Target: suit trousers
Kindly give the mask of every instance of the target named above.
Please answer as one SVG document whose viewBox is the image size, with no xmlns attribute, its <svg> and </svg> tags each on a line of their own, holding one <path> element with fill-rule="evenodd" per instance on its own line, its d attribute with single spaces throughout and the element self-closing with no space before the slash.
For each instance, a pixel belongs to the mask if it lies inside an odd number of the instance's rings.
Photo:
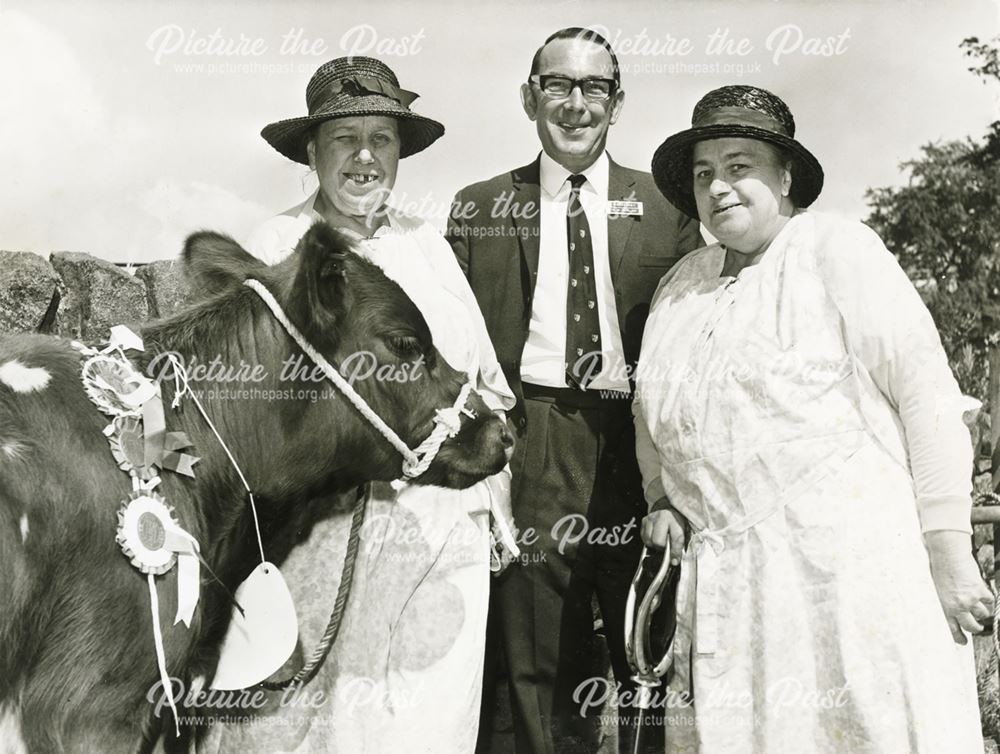
<svg viewBox="0 0 1000 754">
<path fill-rule="evenodd" d="M 623 691 L 633 688 L 624 651 L 624 611 L 629 585 L 642 549 L 639 526 L 646 510 L 635 455 L 631 401 L 623 394 L 617 398 L 602 398 L 598 392 L 524 386 L 526 425 L 513 459 L 513 512 L 523 550 L 522 561 L 511 566 L 494 584 L 500 638 L 506 658 L 517 754 L 548 754 L 596 751 L 600 735 L 599 706 L 582 703 L 613 691 L 607 680 L 607 657 Z M 595 630 L 595 595 L 607 643 L 606 650 Z M 629 721 L 618 726 L 622 745 L 630 738 Z"/>
</svg>

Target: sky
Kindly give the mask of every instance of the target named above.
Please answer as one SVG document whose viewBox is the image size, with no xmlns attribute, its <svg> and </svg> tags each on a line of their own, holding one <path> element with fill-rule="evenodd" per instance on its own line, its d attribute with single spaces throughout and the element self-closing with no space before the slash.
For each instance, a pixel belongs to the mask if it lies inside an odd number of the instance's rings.
<svg viewBox="0 0 1000 754">
<path fill-rule="evenodd" d="M 972 75 L 958 44 L 967 36 L 989 39 L 1000 33 L 1000 5 L 989 0 L 826 2 L 814 0 L 735 0 L 618 2 L 511 0 L 505 2 L 292 0 L 288 2 L 61 2 L 0 0 L 0 249 L 38 252 L 81 251 L 120 263 L 175 258 L 187 235 L 201 229 L 219 230 L 243 241 L 260 222 L 302 201 L 316 186 L 309 169 L 281 157 L 258 134 L 268 122 L 306 114 L 304 92 L 311 73 L 324 61 L 349 53 L 379 56 L 395 70 L 402 86 L 421 95 L 412 108 L 445 124 L 446 134 L 427 150 L 400 162 L 396 202 L 442 227 L 452 197 L 460 187 L 530 162 L 540 151 L 535 130 L 521 109 L 518 92 L 536 48 L 558 27 L 589 26 L 600 29 L 618 50 L 626 99 L 622 115 L 610 131 L 608 150 L 617 162 L 648 171 L 653 151 L 667 136 L 688 126 L 693 105 L 709 90 L 730 83 L 750 83 L 772 90 L 787 102 L 797 122 L 797 136 L 823 163 L 827 183 L 814 208 L 864 219 L 866 189 L 905 183 L 899 163 L 918 156 L 921 144 L 982 135 L 990 122 L 1000 119 L 1000 84 L 985 85 Z"/>
</svg>

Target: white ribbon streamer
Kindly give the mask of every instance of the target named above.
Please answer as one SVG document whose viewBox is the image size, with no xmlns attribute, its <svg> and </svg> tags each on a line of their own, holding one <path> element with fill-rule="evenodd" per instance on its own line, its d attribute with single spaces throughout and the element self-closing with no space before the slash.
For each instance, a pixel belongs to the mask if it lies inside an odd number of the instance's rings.
<svg viewBox="0 0 1000 754">
<path fill-rule="evenodd" d="M 177 611 L 174 624 L 183 621 L 186 627 L 190 628 L 190 624 L 200 596 L 200 576 L 199 545 L 193 537 L 178 526 L 168 523 L 165 527 L 165 537 L 164 546 L 177 554 L 178 575 L 177 580 Z"/>
<path fill-rule="evenodd" d="M 173 688 L 166 669 L 165 654 L 159 616 L 158 597 L 155 582 L 155 576 L 147 573 L 147 579 L 149 588 L 155 648 L 160 679 L 163 692 L 167 695 L 168 703 L 174 715 L 175 728 L 177 736 L 180 736 L 179 718 L 173 695 Z"/>
</svg>

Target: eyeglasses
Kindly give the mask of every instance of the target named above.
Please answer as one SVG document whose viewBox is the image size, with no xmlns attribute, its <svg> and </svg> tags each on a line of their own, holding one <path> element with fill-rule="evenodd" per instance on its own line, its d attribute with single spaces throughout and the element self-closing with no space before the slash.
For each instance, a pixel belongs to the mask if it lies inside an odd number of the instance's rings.
<svg viewBox="0 0 1000 754">
<path fill-rule="evenodd" d="M 536 83 L 546 95 L 555 98 L 564 98 L 569 97 L 574 88 L 579 86 L 582 94 L 588 99 L 601 101 L 608 99 L 616 90 L 616 83 L 613 79 L 601 78 L 595 78 L 575 79 L 559 75 L 540 74 L 529 76 L 529 81 Z"/>
</svg>

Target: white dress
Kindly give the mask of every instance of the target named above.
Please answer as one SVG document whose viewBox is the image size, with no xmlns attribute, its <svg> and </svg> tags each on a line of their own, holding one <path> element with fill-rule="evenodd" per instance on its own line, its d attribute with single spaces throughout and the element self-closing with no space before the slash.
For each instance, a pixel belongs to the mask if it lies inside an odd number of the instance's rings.
<svg viewBox="0 0 1000 754">
<path fill-rule="evenodd" d="M 276 696 L 255 721 L 213 727 L 198 752 L 379 754 L 402 751 L 424 754 L 473 752 L 478 730 L 489 584 L 489 513 L 491 496 L 509 495 L 508 471 L 463 490 L 377 483 L 367 511 L 350 599 L 337 641 L 317 677 L 298 695 Z M 468 373 L 485 401 L 494 410 L 510 409 L 514 400 L 500 370 L 475 299 L 447 243 L 430 225 L 416 218 L 392 212 L 389 225 L 369 240 L 358 241 L 358 252 L 376 264 L 408 294 L 425 317 L 438 350 L 450 365 Z M 317 523 L 307 540 L 296 547 L 281 567 L 299 611 L 300 647 L 309 657 L 325 629 L 339 584 L 351 517 L 349 512 Z M 317 216 L 313 210 L 314 194 L 306 203 L 265 223 L 249 241 L 250 251 L 271 264 L 282 260 Z"/>
<path fill-rule="evenodd" d="M 636 404 L 637 446 L 648 501 L 666 494 L 697 531 L 684 555 L 678 595 L 678 625 L 667 715 L 667 751 L 712 754 L 809 752 L 891 754 L 979 754 L 983 751 L 971 645 L 954 644 L 934 588 L 920 533 L 940 528 L 970 532 L 971 444 L 962 412 L 973 407 L 957 388 L 930 315 L 896 261 L 873 232 L 861 224 L 803 212 L 790 219 L 758 263 L 734 277 L 720 277 L 726 251 L 718 244 L 689 253 L 662 280 L 647 323 L 638 372 Z"/>
</svg>

